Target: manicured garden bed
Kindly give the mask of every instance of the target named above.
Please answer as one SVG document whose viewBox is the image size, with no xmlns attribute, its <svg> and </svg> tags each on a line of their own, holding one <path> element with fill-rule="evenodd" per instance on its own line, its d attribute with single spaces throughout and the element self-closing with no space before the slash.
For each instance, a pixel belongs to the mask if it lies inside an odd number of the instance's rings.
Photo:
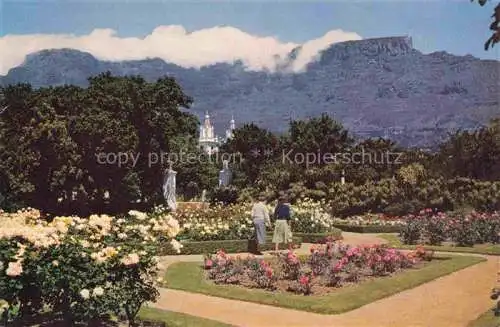
<svg viewBox="0 0 500 327">
<path fill-rule="evenodd" d="M 500 326 L 500 317 L 494 315 L 494 310 L 493 308 L 484 313 L 476 319 L 470 322 L 467 326 L 468 327 L 496 327 Z"/>
<path fill-rule="evenodd" d="M 342 231 L 339 229 L 334 228 L 333 230 L 329 232 L 319 233 L 305 233 L 297 232 L 293 233 L 294 236 L 299 238 L 302 239 L 303 244 L 304 243 L 323 243 L 327 240 L 341 240 L 343 239 L 342 235 Z"/>
<path fill-rule="evenodd" d="M 396 233 L 400 232 L 402 227 L 397 225 L 393 226 L 389 225 L 360 225 L 338 224 L 334 224 L 333 226 L 345 232 L 362 233 Z"/>
<path fill-rule="evenodd" d="M 159 249 L 159 255 L 175 255 L 179 254 L 184 255 L 213 253 L 221 249 L 229 253 L 234 253 L 255 252 L 256 246 L 255 240 L 252 239 L 248 240 L 223 240 L 195 241 L 185 240 L 181 242 L 183 246 L 180 254 L 169 244 L 162 245 Z M 341 231 L 339 229 L 335 229 L 330 232 L 320 233 L 293 233 L 293 245 L 300 247 L 302 243 L 324 243 L 327 239 L 332 240 L 338 240 L 342 239 Z M 274 250 L 274 245 L 272 242 L 272 234 L 268 234 L 266 238 L 266 244 L 259 250 L 266 251 Z M 286 244 L 281 244 L 279 249 L 287 249 Z"/>
<path fill-rule="evenodd" d="M 307 296 L 295 294 L 288 292 L 275 292 L 262 289 L 252 289 L 234 285 L 218 285 L 207 279 L 200 263 L 175 263 L 168 268 L 165 279 L 169 288 L 182 290 L 233 299 L 307 311 L 325 314 L 338 314 L 352 310 L 377 300 L 414 287 L 486 260 L 479 257 L 455 256 L 437 256 L 434 260 L 417 269 L 408 269 L 389 277 L 368 279 L 360 283 L 339 288 L 322 296 L 311 295 Z"/>
<path fill-rule="evenodd" d="M 399 233 L 406 222 L 400 217 L 392 217 L 380 214 L 364 214 L 366 215 L 361 215 L 344 218 L 333 218 L 332 222 L 332 226 L 345 232 L 364 233 Z"/>
<path fill-rule="evenodd" d="M 158 251 L 159 255 L 175 255 L 180 254 L 184 255 L 213 253 L 223 248 L 227 253 L 236 253 L 255 252 L 255 241 L 251 240 L 215 240 L 213 241 L 184 241 L 180 244 L 184 245 L 180 253 L 176 252 L 168 242 L 162 246 L 160 246 Z M 275 249 L 271 237 L 267 237 L 265 246 L 260 249 L 266 251 Z M 294 236 L 293 241 L 294 245 L 301 247 L 300 246 L 302 242 L 302 238 Z M 284 244 L 280 244 L 280 249 L 285 249 L 288 247 Z"/>
<path fill-rule="evenodd" d="M 478 254 L 493 255 L 500 255 L 500 244 L 479 244 L 469 247 L 457 246 L 451 245 L 444 243 L 443 245 L 439 246 L 423 245 L 423 249 L 444 252 L 472 253 Z M 402 243 L 397 235 L 386 234 L 382 234 L 377 236 L 388 241 L 390 246 L 400 249 L 405 249 L 412 250 L 416 249 L 417 245 L 406 245 Z"/>
</svg>

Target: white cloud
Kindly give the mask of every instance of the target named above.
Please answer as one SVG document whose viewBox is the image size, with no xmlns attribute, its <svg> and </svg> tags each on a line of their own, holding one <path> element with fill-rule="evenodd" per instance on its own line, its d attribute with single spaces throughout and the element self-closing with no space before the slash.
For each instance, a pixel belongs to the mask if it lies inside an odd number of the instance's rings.
<svg viewBox="0 0 500 327">
<path fill-rule="evenodd" d="M 265 68 L 272 70 L 275 66 L 277 57 L 284 58 L 294 48 L 301 44 L 289 42 L 283 42 L 272 36 L 265 37 L 252 35 L 233 27 L 226 26 L 203 29 L 188 33 L 182 26 L 171 25 L 156 27 L 152 33 L 143 38 L 129 37 L 119 37 L 113 29 L 95 29 L 89 35 L 78 36 L 70 34 L 49 34 L 7 35 L 0 38 L 0 74 L 4 75 L 12 68 L 22 64 L 27 54 L 46 49 L 53 49 L 70 48 L 91 53 L 98 59 L 112 61 L 133 60 L 157 57 L 169 62 L 185 67 L 193 67 L 197 68 L 219 62 L 232 62 L 236 60 L 242 60 L 250 70 L 259 70 Z M 302 44 L 302 50 L 293 66 L 296 71 L 304 68 L 306 64 L 315 59 L 318 52 L 326 48 L 332 43 L 350 40 L 358 40 L 362 38 L 357 34 L 340 30 L 333 30 L 319 38 L 308 41 Z"/>
</svg>

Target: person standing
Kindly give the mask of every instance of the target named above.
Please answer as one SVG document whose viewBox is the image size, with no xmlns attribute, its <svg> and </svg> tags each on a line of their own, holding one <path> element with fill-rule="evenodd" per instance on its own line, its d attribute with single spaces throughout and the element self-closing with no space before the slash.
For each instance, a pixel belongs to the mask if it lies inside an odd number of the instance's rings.
<svg viewBox="0 0 500 327">
<path fill-rule="evenodd" d="M 270 224 L 269 212 L 266 206 L 265 201 L 265 197 L 262 195 L 258 197 L 258 201 L 253 204 L 252 211 L 252 217 L 255 229 L 257 245 L 256 254 L 258 255 L 262 255 L 262 253 L 259 249 L 259 246 L 265 245 L 266 239 L 266 224 Z"/>
<path fill-rule="evenodd" d="M 291 249 L 292 242 L 291 221 L 292 214 L 290 205 L 288 202 L 287 197 L 283 195 L 280 197 L 277 205 L 274 212 L 275 221 L 275 225 L 273 237 L 273 243 L 275 243 L 275 250 L 277 254 L 279 250 L 279 244 L 284 243 L 288 244 L 289 249 Z"/>
</svg>

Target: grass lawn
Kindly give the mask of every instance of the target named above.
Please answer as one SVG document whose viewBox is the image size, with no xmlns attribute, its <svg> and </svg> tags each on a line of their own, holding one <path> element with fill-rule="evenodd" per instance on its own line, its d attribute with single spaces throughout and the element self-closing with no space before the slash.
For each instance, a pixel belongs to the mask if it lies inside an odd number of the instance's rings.
<svg viewBox="0 0 500 327">
<path fill-rule="evenodd" d="M 321 296 L 306 296 L 287 293 L 275 293 L 258 289 L 250 289 L 229 285 L 216 285 L 205 279 L 200 263 L 186 262 L 173 263 L 167 270 L 165 279 L 169 288 L 221 297 L 276 306 L 324 314 L 338 314 L 355 309 L 372 302 L 405 290 L 410 289 L 437 278 L 486 260 L 480 257 L 458 256 L 436 256 L 436 259 L 420 269 L 410 269 L 391 277 L 368 280 L 357 285 L 341 288 L 334 292 Z"/>
<path fill-rule="evenodd" d="M 143 306 L 140 310 L 136 318 L 148 321 L 163 322 L 169 327 L 231 327 L 233 326 L 224 323 L 199 317 L 188 315 L 186 314 L 169 311 Z M 0 298 L 0 304 L 2 301 Z M 37 327 L 39 324 L 36 324 Z"/>
<path fill-rule="evenodd" d="M 486 312 L 473 321 L 468 324 L 467 327 L 499 327 L 500 325 L 500 317 L 495 317 L 493 313 L 493 309 L 491 309 Z"/>
<path fill-rule="evenodd" d="M 500 255 L 500 245 L 488 244 L 480 244 L 473 247 L 444 246 L 430 246 L 428 245 L 424 246 L 425 249 L 446 252 L 452 252 L 471 253 L 491 255 Z M 400 240 L 397 235 L 391 234 L 379 234 L 378 237 L 382 238 L 389 241 L 389 245 L 401 249 L 415 249 L 415 246 L 411 245 L 404 245 Z"/>
<path fill-rule="evenodd" d="M 165 322 L 168 327 L 232 327 L 230 325 L 215 321 L 199 317 L 188 315 L 181 313 L 174 312 L 157 309 L 149 307 L 142 307 L 138 315 L 138 318 L 149 321 Z"/>
</svg>

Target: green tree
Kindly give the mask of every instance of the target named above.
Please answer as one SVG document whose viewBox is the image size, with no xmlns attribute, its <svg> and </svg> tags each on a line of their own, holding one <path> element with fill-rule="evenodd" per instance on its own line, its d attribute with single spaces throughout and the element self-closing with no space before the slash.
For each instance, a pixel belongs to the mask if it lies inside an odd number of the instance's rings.
<svg viewBox="0 0 500 327">
<path fill-rule="evenodd" d="M 489 28 L 493 33 L 490 38 L 486 41 L 484 46 L 485 50 L 487 50 L 491 47 L 492 47 L 497 43 L 500 41 L 500 2 L 495 8 L 492 16 L 493 20 L 490 25 Z M 488 1 L 489 0 L 478 0 L 478 2 L 481 6 L 485 6 Z M 475 0 L 471 0 L 472 3 Z"/>
<path fill-rule="evenodd" d="M 435 157 L 433 165 L 433 170 L 439 171 L 442 175 L 449 178 L 456 177 L 465 177 L 484 180 L 498 180 L 500 177 L 500 119 L 494 119 L 488 126 L 472 132 L 464 131 L 459 131 L 451 135 L 449 139 L 441 145 L 439 153 Z"/>
<path fill-rule="evenodd" d="M 255 183 L 259 177 L 263 167 L 268 163 L 272 162 L 279 157 L 279 138 L 275 135 L 267 130 L 263 129 L 252 123 L 243 125 L 241 128 L 235 130 L 231 139 L 221 147 L 222 152 L 233 156 L 235 163 L 232 165 L 235 170 L 235 184 L 242 188 Z"/>
<path fill-rule="evenodd" d="M 95 212 L 123 212 L 138 206 L 138 199 L 144 208 L 162 201 L 161 189 L 164 170 L 169 163 L 160 161 L 152 163 L 150 155 L 171 151 L 180 137 L 196 137 L 197 118 L 180 110 L 181 106 L 187 109 L 192 101 L 172 78 L 163 78 L 151 84 L 139 77 L 114 77 L 108 72 L 89 79 L 90 85 L 85 89 L 73 86 L 50 87 L 35 90 L 26 84 L 7 86 L 0 91 L 4 94 L 4 105 L 9 107 L 0 116 L 0 130 L 1 170 L 5 175 L 7 187 L 16 200 L 51 213 L 76 214 L 84 215 Z M 104 159 L 115 159 L 120 153 L 123 160 L 127 154 L 127 161 L 120 164 Z"/>
<path fill-rule="evenodd" d="M 328 153 L 333 155 L 348 151 L 353 144 L 354 140 L 350 137 L 348 132 L 341 124 L 334 120 L 326 114 L 322 114 L 321 116 L 307 120 L 299 120 L 290 122 L 289 136 L 285 143 L 286 152 L 291 151 L 292 158 L 300 157 L 309 155 L 318 154 L 316 164 L 322 166 L 329 163 L 324 160 L 324 154 Z"/>
<path fill-rule="evenodd" d="M 345 167 L 346 174 L 348 177 L 348 181 L 357 184 L 361 184 L 366 182 L 380 180 L 386 178 L 392 178 L 403 163 L 403 149 L 397 147 L 393 141 L 385 139 L 380 138 L 376 139 L 367 139 L 357 143 L 352 152 L 363 158 L 360 162 L 350 164 Z"/>
</svg>

